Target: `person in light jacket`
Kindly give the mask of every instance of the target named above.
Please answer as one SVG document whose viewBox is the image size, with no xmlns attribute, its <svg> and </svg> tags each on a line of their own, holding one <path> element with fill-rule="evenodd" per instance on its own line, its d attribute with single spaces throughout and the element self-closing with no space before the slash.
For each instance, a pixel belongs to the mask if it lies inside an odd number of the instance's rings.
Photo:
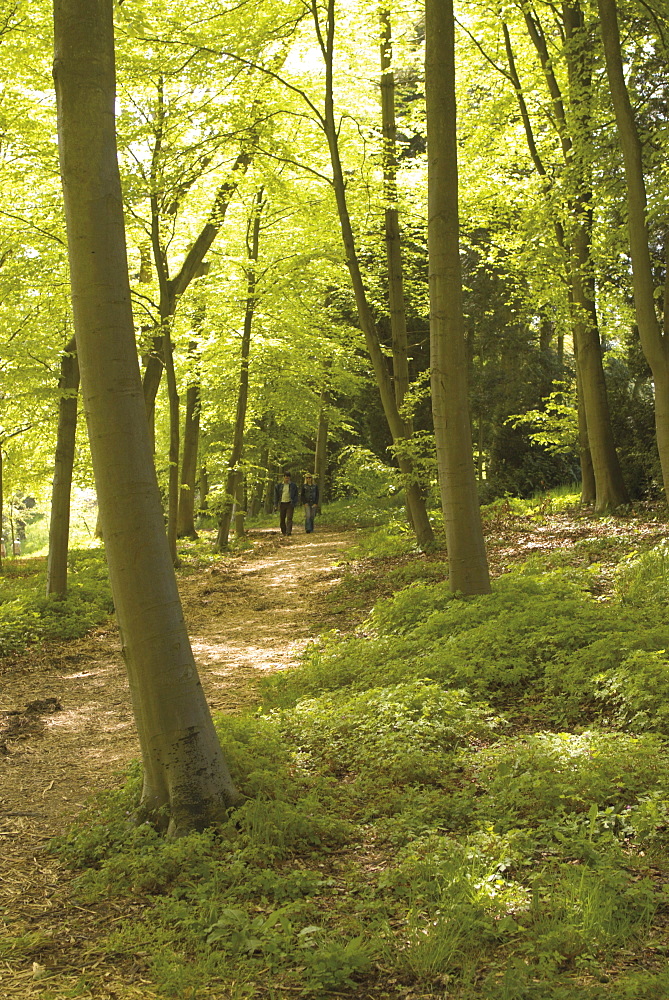
<svg viewBox="0 0 669 1000">
<path fill-rule="evenodd" d="M 313 475 L 306 473 L 302 487 L 300 499 L 305 511 L 305 533 L 311 533 L 314 529 L 314 519 L 319 500 L 319 490 L 318 485 L 313 483 Z"/>
<path fill-rule="evenodd" d="M 299 500 L 297 485 L 291 481 L 291 473 L 285 472 L 283 476 L 283 482 L 277 483 L 275 487 L 275 511 L 278 509 L 280 513 L 280 522 L 281 534 L 290 536 L 292 532 L 292 526 L 294 510 Z"/>
</svg>

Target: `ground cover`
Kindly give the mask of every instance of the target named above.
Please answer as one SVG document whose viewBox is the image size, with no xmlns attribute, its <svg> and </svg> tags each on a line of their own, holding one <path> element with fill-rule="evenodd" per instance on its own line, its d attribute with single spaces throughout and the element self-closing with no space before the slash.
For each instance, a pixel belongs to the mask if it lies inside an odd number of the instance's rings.
<svg viewBox="0 0 669 1000">
<path fill-rule="evenodd" d="M 668 664 L 666 511 L 642 506 L 620 518 L 594 519 L 569 504 L 544 499 L 531 505 L 505 500 L 484 510 L 495 587 L 491 596 L 466 600 L 448 594 L 443 556 L 417 554 L 402 531 L 256 538 L 256 550 L 224 561 L 186 547 L 181 585 L 198 661 L 228 759 L 247 800 L 224 829 L 166 844 L 150 827 L 129 824 L 139 781 L 133 766 L 123 783 L 101 761 L 126 764 L 136 751 L 110 628 L 103 626 L 92 636 L 6 658 L 5 680 L 17 706 L 37 694 L 45 702 L 58 676 L 62 712 L 33 708 L 37 731 L 6 736 L 5 774 L 18 791 L 3 819 L 6 877 L 0 973 L 7 997 L 186 997 L 234 1000 L 291 996 L 521 1000 L 664 998 L 669 995 L 669 843 Z M 110 788 L 83 807 L 84 792 Z M 46 837 L 60 831 L 55 854 Z M 78 716 L 69 703 L 80 692 Z"/>
</svg>

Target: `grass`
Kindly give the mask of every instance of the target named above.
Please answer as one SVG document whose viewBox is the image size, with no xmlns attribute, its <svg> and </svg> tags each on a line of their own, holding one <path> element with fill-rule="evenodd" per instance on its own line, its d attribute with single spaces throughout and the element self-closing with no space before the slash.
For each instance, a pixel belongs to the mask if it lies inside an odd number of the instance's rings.
<svg viewBox="0 0 669 1000">
<path fill-rule="evenodd" d="M 119 983 L 140 974 L 149 995 L 207 1000 L 286 997 L 425 998 L 460 1000 L 662 1000 L 669 995 L 669 743 L 669 628 L 667 620 L 665 525 L 633 510 L 617 521 L 579 519 L 571 504 L 514 501 L 485 510 L 493 560 L 507 561 L 489 596 L 462 600 L 447 591 L 444 557 L 413 552 L 397 527 L 368 534 L 349 559 L 332 606 L 374 607 L 352 634 L 332 632 L 311 645 L 299 667 L 267 680 L 262 711 L 217 720 L 219 735 L 235 781 L 249 798 L 222 828 L 168 842 L 149 826 L 129 823 L 140 792 L 140 767 L 133 768 L 122 788 L 90 803 L 80 821 L 53 846 L 74 874 L 73 901 L 77 907 L 115 914 L 112 924 L 87 944 L 86 965 L 113 966 Z M 28 956 L 39 962 L 48 945 L 28 928 L 16 928 L 1 957 Z M 86 993 L 64 976 L 48 982 L 53 1000 Z M 531 525 L 543 547 L 526 558 Z M 194 545 L 187 559 L 205 558 Z"/>
</svg>

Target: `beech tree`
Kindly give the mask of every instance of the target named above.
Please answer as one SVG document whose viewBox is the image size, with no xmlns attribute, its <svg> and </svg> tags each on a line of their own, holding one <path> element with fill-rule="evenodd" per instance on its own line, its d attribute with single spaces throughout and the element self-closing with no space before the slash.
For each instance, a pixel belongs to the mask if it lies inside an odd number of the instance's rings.
<svg viewBox="0 0 669 1000">
<path fill-rule="evenodd" d="M 652 268 L 643 151 L 624 75 L 617 11 L 615 0 L 598 0 L 607 72 L 616 119 L 626 178 L 628 226 L 635 310 L 642 348 L 653 375 L 655 394 L 655 417 L 657 441 L 660 458 L 665 496 L 669 502 L 669 262 L 666 258 L 669 238 L 665 238 L 664 287 L 659 289 L 662 321 L 656 309 L 656 285 Z"/>
<path fill-rule="evenodd" d="M 54 0 L 54 74 L 58 111 L 58 137 L 70 266 L 73 311 L 82 390 L 111 583 L 144 766 L 141 811 L 155 817 L 160 809 L 169 815 L 168 833 L 176 834 L 220 820 L 239 797 L 229 775 L 200 684 L 181 609 L 153 463 L 134 335 L 114 119 L 115 87 L 113 0 Z"/>
<path fill-rule="evenodd" d="M 459 233 L 458 183 L 455 76 L 455 29 L 452 0 L 426 0 L 426 45 L 425 68 L 428 149 L 428 236 L 430 279 L 430 354 L 432 398 L 440 491 L 446 531 L 450 589 L 468 594 L 489 593 L 490 583 L 480 512 L 473 455 L 467 384 L 467 361 L 465 349 Z"/>
<path fill-rule="evenodd" d="M 257 273 L 261 220 L 264 193 L 262 187 L 257 191 L 248 222 L 247 240 L 248 265 L 246 271 L 247 291 L 240 357 L 240 366 L 233 439 L 226 480 L 226 493 L 223 509 L 220 516 L 216 547 L 220 552 L 227 548 L 233 507 L 243 483 L 242 473 L 240 467 L 244 444 L 245 423 L 248 404 L 249 380 L 249 358 L 253 320 L 256 304 L 257 285 L 258 277 Z"/>
<path fill-rule="evenodd" d="M 402 353 L 407 347 L 399 331 L 401 320 L 398 300 L 401 295 L 399 245 L 392 229 L 397 224 L 396 207 L 390 204 L 391 213 L 387 241 L 395 344 L 397 351 L 394 378 L 390 375 L 366 288 L 349 209 L 345 176 L 341 157 L 334 88 L 335 52 L 335 0 L 327 0 L 324 19 L 317 0 L 310 1 L 318 43 L 325 65 L 325 81 L 322 113 L 310 102 L 327 140 L 332 170 L 332 186 L 337 208 L 346 261 L 355 298 L 357 313 L 374 373 L 384 412 L 394 443 L 400 445 L 407 440 L 410 431 L 400 411 L 406 388 L 406 363 Z M 399 458 L 400 467 L 405 477 L 409 515 L 419 544 L 427 548 L 435 542 L 433 532 L 410 458 L 403 453 Z M 382 75 L 385 81 L 384 122 L 386 133 L 386 187 L 392 187 L 394 180 L 393 120 L 389 102 L 392 96 L 388 62 L 390 39 L 388 31 L 389 19 L 382 16 L 385 37 L 382 43 Z"/>
</svg>

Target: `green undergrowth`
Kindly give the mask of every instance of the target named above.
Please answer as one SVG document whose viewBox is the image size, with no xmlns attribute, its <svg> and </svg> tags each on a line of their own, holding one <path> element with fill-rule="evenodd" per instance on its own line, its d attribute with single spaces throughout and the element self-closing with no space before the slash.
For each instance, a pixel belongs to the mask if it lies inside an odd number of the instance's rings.
<svg viewBox="0 0 669 1000">
<path fill-rule="evenodd" d="M 466 599 L 450 594 L 435 561 L 422 557 L 394 564 L 396 593 L 379 601 L 355 635 L 328 634 L 309 647 L 300 666 L 272 677 L 264 685 L 264 707 L 255 714 L 218 719 L 218 731 L 235 780 L 248 799 L 220 829 L 165 842 L 151 826 L 131 823 L 141 780 L 135 769 L 120 791 L 98 798 L 56 847 L 74 873 L 77 906 L 112 907 L 116 916 L 107 935 L 89 945 L 87 964 L 113 960 L 117 969 L 138 968 L 162 997 L 220 998 L 355 997 L 399 1000 L 406 996 L 462 1000 L 661 1000 L 669 995 L 669 743 L 669 643 L 664 550 L 659 547 L 619 560 L 605 601 L 595 583 L 602 565 L 584 559 L 571 564 L 558 553 L 519 567 L 496 581 L 490 596 Z M 353 586 L 345 573 L 340 588 Z"/>
<path fill-rule="evenodd" d="M 3 566 L 3 573 L 0 577 L 0 657 L 19 652 L 39 640 L 66 640 L 80 637 L 92 628 L 104 622 L 114 610 L 104 555 L 102 549 L 86 549 L 72 551 L 69 556 L 67 595 L 63 598 L 46 598 L 46 559 L 29 556 L 15 562 L 7 560 Z"/>
</svg>

